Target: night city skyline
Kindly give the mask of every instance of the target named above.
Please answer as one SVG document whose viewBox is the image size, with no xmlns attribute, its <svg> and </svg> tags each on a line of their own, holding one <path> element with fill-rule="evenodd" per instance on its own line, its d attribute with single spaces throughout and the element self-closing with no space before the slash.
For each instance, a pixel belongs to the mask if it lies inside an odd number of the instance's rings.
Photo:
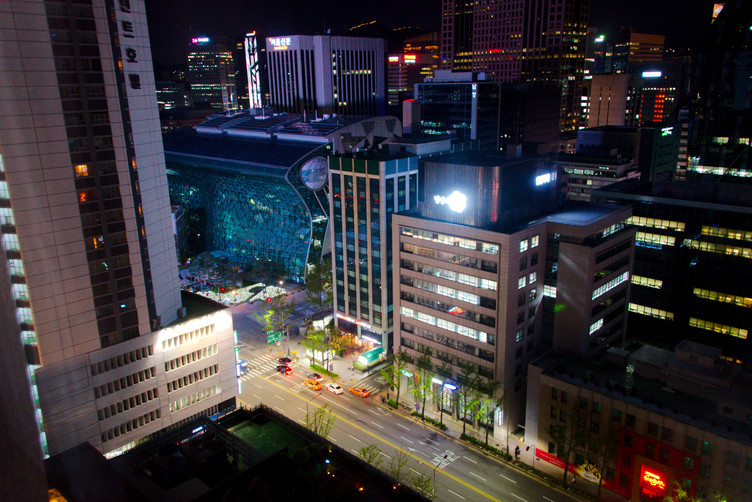
<svg viewBox="0 0 752 502">
<path fill-rule="evenodd" d="M 367 2 L 354 9 L 351 1 L 343 0 L 310 2 L 299 0 L 284 0 L 277 2 L 249 2 L 242 0 L 197 0 L 188 5 L 178 0 L 152 0 L 146 6 L 154 62 L 166 64 L 184 64 L 186 47 L 192 35 L 203 34 L 227 37 L 231 44 L 237 37 L 254 30 L 265 36 L 302 34 L 325 34 L 330 28 L 333 34 L 345 35 L 349 28 L 375 20 L 391 30 L 402 27 L 417 27 L 427 30 L 440 30 L 441 1 L 433 0 Z M 640 33 L 666 35 L 666 48 L 693 49 L 711 23 L 713 0 L 592 0 L 590 8 L 589 26 L 613 33 L 623 26 L 630 26 Z"/>
</svg>

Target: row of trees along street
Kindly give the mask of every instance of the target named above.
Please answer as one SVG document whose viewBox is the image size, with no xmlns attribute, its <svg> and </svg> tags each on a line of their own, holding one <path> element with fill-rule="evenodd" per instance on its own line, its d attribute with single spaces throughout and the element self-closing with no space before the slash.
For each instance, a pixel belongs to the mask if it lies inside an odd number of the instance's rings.
<svg viewBox="0 0 752 502">
<path fill-rule="evenodd" d="M 503 409 L 506 398 L 506 392 L 501 390 L 501 382 L 487 379 L 477 373 L 477 366 L 469 363 L 460 364 L 460 375 L 456 382 L 452 380 L 452 365 L 445 361 L 438 365 L 434 364 L 428 347 L 416 361 L 400 347 L 392 355 L 392 364 L 381 370 L 381 374 L 386 380 L 392 390 L 396 392 L 395 405 L 399 406 L 403 383 L 402 376 L 406 374 L 413 374 L 408 379 L 411 383 L 408 390 L 420 406 L 420 416 L 425 418 L 426 402 L 431 399 L 439 403 L 439 423 L 442 424 L 447 403 L 455 416 L 462 421 L 464 435 L 467 423 L 471 422 L 475 428 L 485 426 L 485 441 L 488 445 L 489 431 L 492 427 L 494 414 L 497 408 Z M 443 385 L 432 385 L 434 376 L 444 381 Z"/>
</svg>

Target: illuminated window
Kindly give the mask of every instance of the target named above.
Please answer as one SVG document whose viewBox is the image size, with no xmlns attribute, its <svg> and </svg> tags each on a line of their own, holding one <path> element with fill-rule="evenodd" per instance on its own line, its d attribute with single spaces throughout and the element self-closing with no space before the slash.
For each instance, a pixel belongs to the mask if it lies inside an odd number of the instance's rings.
<svg viewBox="0 0 752 502">
<path fill-rule="evenodd" d="M 637 232 L 636 240 L 641 243 L 655 244 L 673 246 L 675 245 L 675 237 L 658 234 L 649 233 L 641 232 Z"/>
<path fill-rule="evenodd" d="M 546 296 L 553 298 L 556 298 L 557 294 L 557 288 L 552 286 L 544 285 L 543 291 L 543 295 Z"/>
<path fill-rule="evenodd" d="M 728 294 L 726 294 L 694 287 L 693 294 L 698 297 L 724 303 L 729 303 L 748 308 L 752 307 L 752 298 L 745 297 Z"/>
<path fill-rule="evenodd" d="M 537 280 L 537 271 L 536 271 L 529 274 L 529 284 L 532 284 L 536 282 Z"/>
<path fill-rule="evenodd" d="M 604 294 L 608 291 L 616 287 L 620 284 L 628 280 L 629 280 L 629 272 L 624 272 L 623 274 L 603 285 L 594 290 L 592 294 L 592 299 L 595 299 Z"/>
<path fill-rule="evenodd" d="M 633 275 L 631 279 L 631 283 L 657 289 L 662 289 L 662 280 L 654 279 L 646 277 L 641 276 Z"/>
<path fill-rule="evenodd" d="M 721 144 L 727 144 L 729 140 L 729 137 L 717 137 L 715 138 L 714 138 L 716 143 Z"/>
<path fill-rule="evenodd" d="M 524 276 L 518 279 L 518 289 L 521 289 L 525 287 L 526 285 L 526 277 Z"/>
<path fill-rule="evenodd" d="M 86 164 L 75 165 L 75 173 L 77 177 L 81 177 L 90 175 L 89 174 L 88 169 L 88 165 Z"/>
<path fill-rule="evenodd" d="M 735 246 L 729 246 L 722 244 L 718 244 L 710 242 L 702 242 L 685 238 L 683 245 L 693 249 L 697 249 L 708 252 L 733 256 L 738 256 L 750 259 L 752 258 L 752 248 L 746 248 Z"/>
<path fill-rule="evenodd" d="M 602 318 L 590 325 L 589 334 L 593 333 L 602 327 L 604 323 L 603 319 Z"/>
<path fill-rule="evenodd" d="M 527 251 L 528 247 L 528 240 L 522 240 L 524 241 L 520 241 L 520 252 L 524 252 Z"/>
<path fill-rule="evenodd" d="M 748 334 L 748 330 L 712 322 L 695 318 L 690 318 L 689 323 L 690 326 L 728 335 L 742 339 L 747 339 Z"/>
<path fill-rule="evenodd" d="M 539 244 L 539 235 L 536 235 L 531 238 L 531 242 L 530 247 L 533 248 L 538 246 Z"/>
<path fill-rule="evenodd" d="M 749 145 L 750 143 L 750 138 L 739 138 L 739 144 Z"/>
<path fill-rule="evenodd" d="M 677 231 L 681 231 L 685 230 L 685 223 L 681 222 L 636 216 L 632 216 L 627 221 L 627 223 L 638 226 L 662 229 L 668 229 Z"/>
<path fill-rule="evenodd" d="M 629 311 L 639 314 L 657 318 L 661 319 L 672 320 L 674 319 L 674 313 L 641 305 L 630 303 L 629 306 Z"/>
<path fill-rule="evenodd" d="M 747 231 L 723 228 L 715 226 L 703 226 L 701 231 L 703 235 L 707 235 L 721 237 L 738 240 L 748 241 L 752 241 L 752 231 Z"/>
</svg>

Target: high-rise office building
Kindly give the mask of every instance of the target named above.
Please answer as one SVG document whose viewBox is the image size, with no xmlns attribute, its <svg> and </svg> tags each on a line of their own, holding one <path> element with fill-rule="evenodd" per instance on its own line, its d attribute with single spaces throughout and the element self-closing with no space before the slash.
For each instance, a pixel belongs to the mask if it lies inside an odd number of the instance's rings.
<svg viewBox="0 0 752 502">
<path fill-rule="evenodd" d="M 752 114 L 749 103 L 750 62 L 752 55 L 749 27 L 752 23 L 752 2 L 735 0 L 727 2 L 696 49 L 692 67 L 690 95 L 692 104 L 689 133 L 689 171 L 705 172 L 747 177 L 752 176 L 750 164 L 750 142 L 752 138 Z"/>
<path fill-rule="evenodd" d="M 221 41 L 213 40 L 208 37 L 194 37 L 187 49 L 188 57 L 188 75 L 191 91 L 192 103 L 197 106 L 204 105 L 223 111 L 238 109 L 238 100 L 235 79 L 235 70 L 232 54 Z"/>
<path fill-rule="evenodd" d="M 418 156 L 408 153 L 371 150 L 367 155 L 348 154 L 329 157 L 329 179 L 332 226 L 330 234 L 333 259 L 334 306 L 338 327 L 357 335 L 359 339 L 387 349 L 391 348 L 393 327 L 392 294 L 392 240 L 391 223 L 393 213 L 414 208 L 418 202 Z"/>
<path fill-rule="evenodd" d="M 470 367 L 475 375 L 500 382 L 507 399 L 502 416 L 495 414 L 494 425 L 514 431 L 524 418 L 525 378 L 528 362 L 550 347 L 583 357 L 592 357 L 623 341 L 634 230 L 625 224 L 630 209 L 613 205 L 567 204 L 555 207 L 559 188 L 556 163 L 545 157 L 513 158 L 481 152 L 466 152 L 435 157 L 425 160 L 425 200 L 414 210 L 395 214 L 392 220 L 394 256 L 394 345 L 405 350 L 415 360 L 427 351 L 436 368 L 446 364 L 449 381 L 462 381 L 464 367 Z M 445 394 L 443 405 L 449 413 L 461 405 Z M 442 386 L 438 378 L 431 384 Z"/>
<path fill-rule="evenodd" d="M 223 395 L 217 372 L 221 364 L 226 376 L 234 379 L 234 361 L 218 360 L 217 351 L 225 350 L 232 357 L 232 322 L 223 310 L 185 324 L 175 323 L 184 312 L 178 287 L 175 248 L 144 3 L 140 0 L 71 2 L 10 0 L 2 15 L 14 21 L 0 42 L 0 72 L 3 76 L 0 97 L 0 211 L 3 254 L 10 274 L 10 291 L 15 303 L 2 305 L 13 312 L 21 333 L 43 451 L 51 455 L 86 440 L 103 452 L 110 452 L 190 416 L 235 399 L 238 385 L 226 383 Z M 171 380 L 187 376 L 195 385 L 182 388 Z M 191 360 L 194 366 L 176 369 Z"/>
<path fill-rule="evenodd" d="M 293 35 L 266 38 L 266 46 L 270 91 L 270 104 L 278 111 L 315 114 L 382 115 L 386 114 L 386 51 L 385 40 L 379 38 L 345 37 L 322 35 L 311 36 Z"/>
<path fill-rule="evenodd" d="M 442 14 L 442 70 L 486 72 L 491 81 L 505 83 L 529 83 L 536 87 L 555 87 L 561 90 L 560 127 L 562 131 L 575 130 L 579 122 L 580 100 L 584 69 L 589 0 L 531 0 L 519 1 L 505 0 L 489 4 L 479 4 L 444 0 Z"/>
<path fill-rule="evenodd" d="M 610 69 L 606 68 L 606 73 L 624 73 L 629 72 L 629 65 L 638 62 L 655 62 L 663 60 L 663 52 L 665 39 L 664 35 L 645 34 L 635 32 L 633 28 L 624 27 L 619 32 L 614 35 L 613 48 L 612 64 Z"/>
</svg>

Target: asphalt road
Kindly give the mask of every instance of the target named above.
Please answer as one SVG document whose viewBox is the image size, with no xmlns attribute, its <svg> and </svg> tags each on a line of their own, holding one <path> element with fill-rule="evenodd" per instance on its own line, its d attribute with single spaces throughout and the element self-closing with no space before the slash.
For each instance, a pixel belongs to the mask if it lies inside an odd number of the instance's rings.
<svg viewBox="0 0 752 502">
<path fill-rule="evenodd" d="M 306 369 L 292 365 L 295 370 L 291 375 L 285 376 L 275 371 L 276 355 L 264 351 L 263 355 L 247 359 L 252 370 L 241 378 L 241 401 L 250 406 L 262 403 L 303 424 L 306 411 L 325 405 L 338 417 L 329 439 L 341 447 L 357 454 L 357 450 L 372 443 L 378 445 L 384 456 L 384 464 L 388 464 L 399 450 L 410 455 L 409 468 L 436 479 L 436 500 L 451 502 L 490 500 L 502 502 L 568 502 L 579 499 L 551 487 L 533 477 L 437 431 L 433 428 L 384 406 L 376 397 L 361 398 L 347 393 L 335 395 L 326 390 L 314 391 L 303 386 Z M 377 392 L 381 386 L 376 375 L 358 382 Z"/>
</svg>

